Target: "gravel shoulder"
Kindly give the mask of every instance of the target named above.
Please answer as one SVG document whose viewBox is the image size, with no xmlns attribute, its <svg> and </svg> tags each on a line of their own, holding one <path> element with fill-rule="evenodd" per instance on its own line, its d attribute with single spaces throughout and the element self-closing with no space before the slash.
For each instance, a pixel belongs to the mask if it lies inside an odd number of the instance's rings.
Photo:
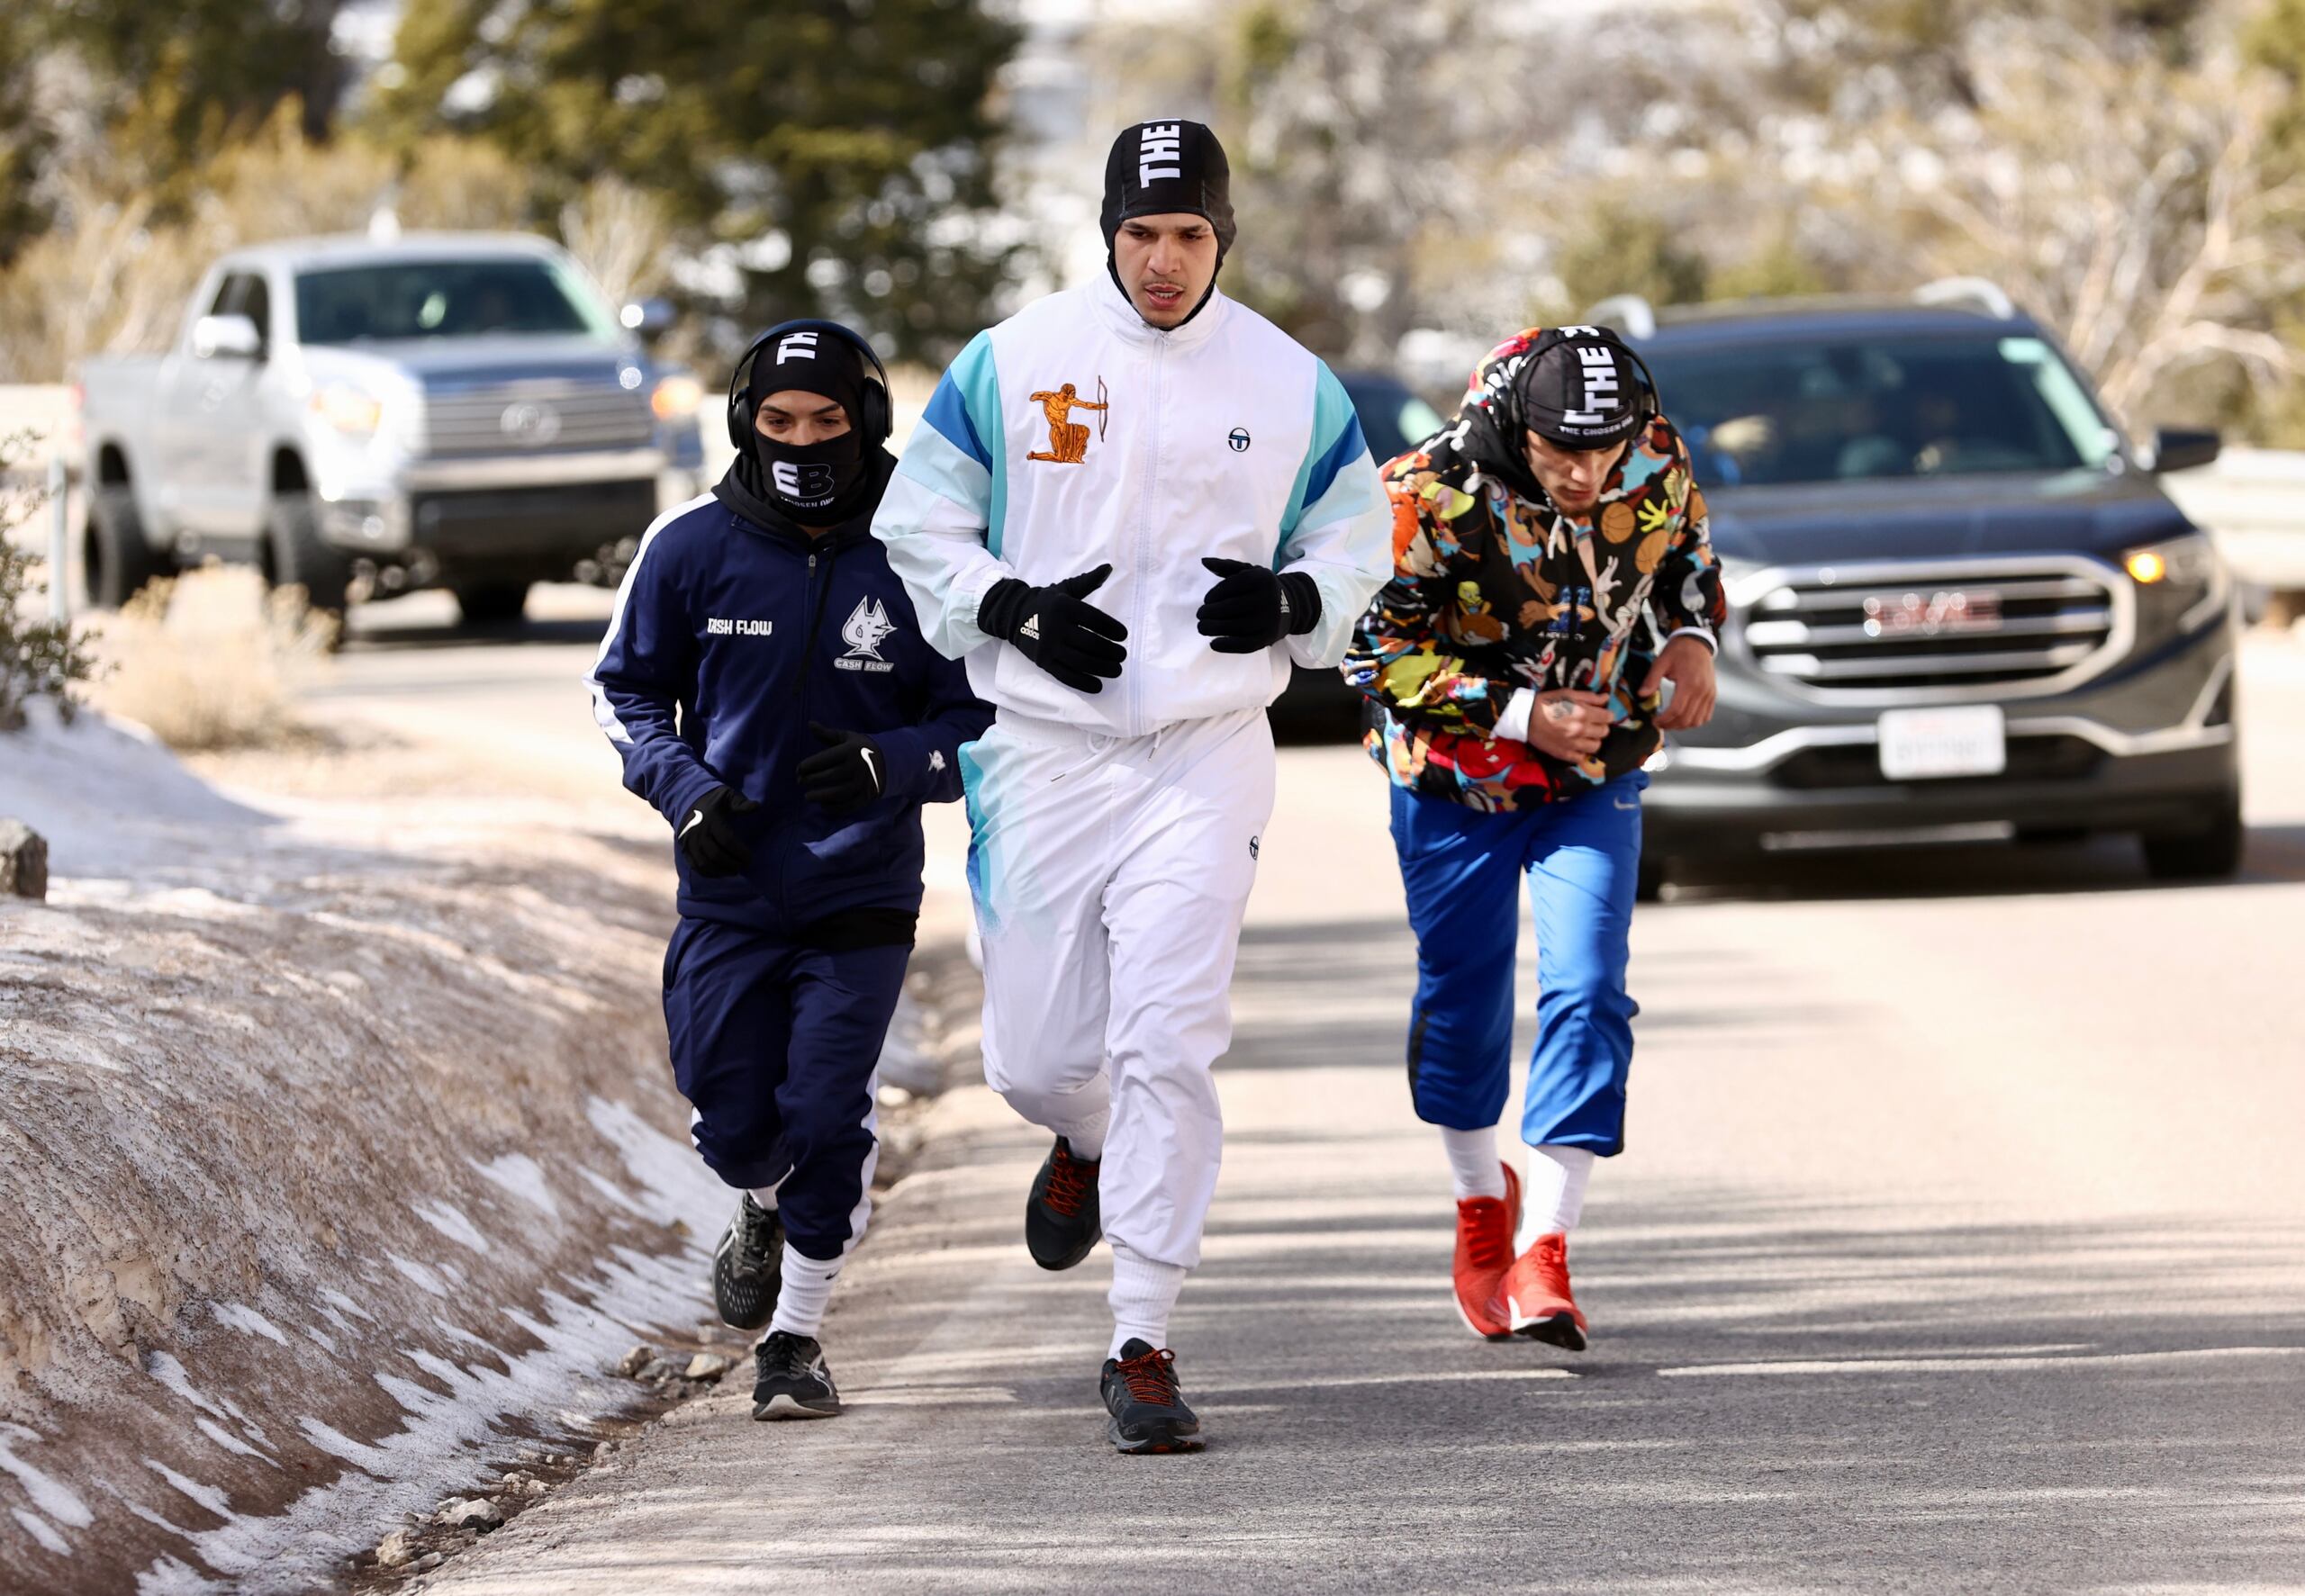
<svg viewBox="0 0 2305 1596">
<path fill-rule="evenodd" d="M 614 1366 L 637 1340 L 676 1357 L 742 1347 L 711 1319 L 703 1280 L 727 1197 L 694 1157 L 664 1061 L 658 981 L 672 894 L 661 832 L 592 766 L 396 735 L 387 717 L 339 717 L 326 737 L 289 752 L 203 759 L 197 774 L 132 729 L 92 717 L 0 743 L 0 813 L 28 820 L 52 845 L 48 903 L 0 902 L 0 1200 L 15 1221 L 0 1251 L 0 1591 L 309 1591 L 346 1579 L 385 1534 L 461 1492 L 487 1489 L 511 1513 L 644 1415 L 706 1385 L 625 1379 Z M 918 1140 L 918 1104 L 942 1070 L 950 975 L 931 951 L 889 1058 L 891 1172 Z"/>
</svg>

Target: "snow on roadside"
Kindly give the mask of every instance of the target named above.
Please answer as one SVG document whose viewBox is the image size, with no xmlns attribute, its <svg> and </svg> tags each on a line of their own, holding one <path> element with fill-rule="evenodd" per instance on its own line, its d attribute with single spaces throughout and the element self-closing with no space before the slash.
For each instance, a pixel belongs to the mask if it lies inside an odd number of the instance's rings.
<svg viewBox="0 0 2305 1596">
<path fill-rule="evenodd" d="M 655 986 L 670 909 L 660 854 L 571 829 L 505 823 L 479 849 L 429 845 L 422 799 L 407 800 L 402 834 L 330 828 L 322 805 L 285 818 L 217 793 L 133 730 L 91 717 L 67 729 L 49 717 L 0 744 L 0 813 L 28 821 L 51 842 L 50 903 L 0 902 L 0 1209 L 15 1219 L 0 1246 L 0 1555 L 9 1588 L 299 1591 L 330 1582 L 398 1511 L 426 1508 L 533 1425 L 568 1425 L 616 1406 L 633 1388 L 603 1370 L 629 1342 L 689 1331 L 704 1314 L 704 1243 L 725 1215 L 723 1195 L 685 1145 L 685 1114 L 664 1069 Z M 468 845 L 475 825 L 463 810 L 440 833 Z"/>
</svg>

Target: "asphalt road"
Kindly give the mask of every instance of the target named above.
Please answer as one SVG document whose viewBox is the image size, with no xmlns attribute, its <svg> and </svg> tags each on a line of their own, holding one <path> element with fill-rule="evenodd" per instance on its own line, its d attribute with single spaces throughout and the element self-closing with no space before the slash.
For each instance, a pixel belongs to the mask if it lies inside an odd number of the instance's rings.
<svg viewBox="0 0 2305 1596">
<path fill-rule="evenodd" d="M 692 1403 L 429 1580 L 456 1593 L 928 1590 L 2305 1590 L 2305 647 L 2255 639 L 2243 674 L 2253 843 L 2243 879 L 2220 887 L 2156 888 L 2120 841 L 2026 851 L 1984 845 L 1771 860 L 1764 873 L 1702 877 L 1636 919 L 1637 1053 L 1629 1151 L 1599 1168 L 1570 1259 L 1596 1336 L 1586 1355 L 1474 1340 L 1446 1295 L 1451 1209 L 1436 1139 L 1409 1115 L 1399 1060 L 1412 966 L 1377 773 L 1353 749 L 1289 749 L 1237 983 L 1238 1038 L 1220 1073 L 1230 1129 L 1206 1259 L 1172 1326 L 1181 1371 L 1212 1440 L 1201 1456 L 1124 1459 L 1103 1445 L 1096 1388 L 1106 1257 L 1052 1278 L 1024 1255 L 1018 1210 L 1043 1144 L 980 1086 L 940 1103 L 923 1165 L 896 1189 L 844 1285 L 825 1339 L 852 1411 L 833 1423 L 754 1425 L 741 1391 Z M 589 655 L 579 616 L 477 645 L 413 612 L 365 625 L 324 692 L 346 711 L 490 723 L 560 748 L 592 735 L 572 679 Z M 956 816 L 938 816 L 939 870 L 950 869 Z"/>
</svg>

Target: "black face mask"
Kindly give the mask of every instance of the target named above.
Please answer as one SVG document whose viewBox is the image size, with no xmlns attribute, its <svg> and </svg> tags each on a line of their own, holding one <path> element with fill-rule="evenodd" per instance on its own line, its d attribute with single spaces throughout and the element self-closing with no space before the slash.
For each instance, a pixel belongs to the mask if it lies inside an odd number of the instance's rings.
<svg viewBox="0 0 2305 1596">
<path fill-rule="evenodd" d="M 751 451 L 757 464 L 757 482 L 750 485 L 777 509 L 802 525 L 829 525 L 845 518 L 840 512 L 867 475 L 863 436 L 853 428 L 843 435 L 808 445 L 788 444 L 755 432 Z"/>
</svg>

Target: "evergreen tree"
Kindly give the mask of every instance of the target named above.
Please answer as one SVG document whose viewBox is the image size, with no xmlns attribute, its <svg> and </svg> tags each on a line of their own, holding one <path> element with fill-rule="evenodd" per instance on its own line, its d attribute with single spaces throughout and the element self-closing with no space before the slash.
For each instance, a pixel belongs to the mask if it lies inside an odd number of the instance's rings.
<svg viewBox="0 0 2305 1596">
<path fill-rule="evenodd" d="M 157 191 L 164 209 L 191 197 L 191 175 L 203 162 L 263 124 L 284 102 L 296 102 L 306 138 L 325 138 L 348 81 L 348 62 L 330 47 L 339 0 L 55 0 L 38 13 L 47 41 L 70 49 L 86 63 L 95 80 L 112 148 L 126 166 L 120 175 L 128 185 Z"/>
<path fill-rule="evenodd" d="M 940 359 L 981 326 L 1014 253 L 992 212 L 999 124 L 994 107 L 994 77 L 1016 48 L 1017 30 L 976 0 L 561 0 L 508 9 L 491 0 L 411 0 L 397 37 L 394 69 L 376 97 L 377 127 L 399 140 L 444 123 L 492 140 L 542 180 L 569 188 L 606 175 L 662 197 L 695 236 L 737 247 L 747 323 L 817 314 L 848 320 L 903 356 Z"/>
<path fill-rule="evenodd" d="M 11 9 L 0 10 L 0 268 L 8 265 L 25 243 L 47 227 L 50 211 L 41 196 L 40 177 L 53 144 L 53 134 L 41 122 L 32 100 L 32 73 L 35 59 L 35 41 L 29 14 Z"/>
</svg>

